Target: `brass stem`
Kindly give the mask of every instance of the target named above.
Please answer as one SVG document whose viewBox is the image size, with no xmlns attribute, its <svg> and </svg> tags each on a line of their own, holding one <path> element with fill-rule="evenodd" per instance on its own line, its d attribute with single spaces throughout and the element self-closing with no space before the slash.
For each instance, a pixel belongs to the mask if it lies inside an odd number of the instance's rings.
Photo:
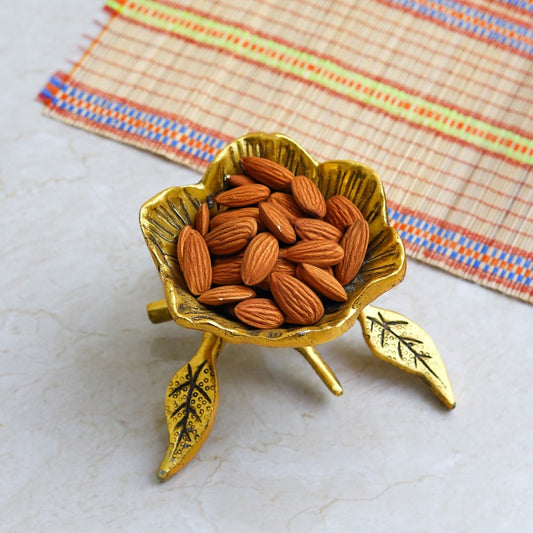
<svg viewBox="0 0 533 533">
<path fill-rule="evenodd" d="M 323 382 L 334 395 L 339 396 L 344 392 L 336 376 L 312 345 L 306 347 L 297 347 L 296 350 L 302 354 L 306 360 L 312 367 Z"/>
<path fill-rule="evenodd" d="M 167 305 L 166 300 L 160 300 L 147 304 L 146 308 L 149 318 L 152 323 L 159 323 L 172 320 L 172 317 L 168 309 Z"/>
</svg>

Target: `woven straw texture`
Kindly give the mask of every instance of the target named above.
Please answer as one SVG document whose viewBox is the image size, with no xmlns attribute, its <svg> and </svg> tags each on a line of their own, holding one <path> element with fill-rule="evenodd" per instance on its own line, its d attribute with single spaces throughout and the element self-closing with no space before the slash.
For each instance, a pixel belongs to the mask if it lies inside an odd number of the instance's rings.
<svg viewBox="0 0 533 533">
<path fill-rule="evenodd" d="M 251 131 L 282 132 L 293 138 L 318 160 L 353 159 L 373 167 L 381 177 L 387 193 L 390 222 L 400 232 L 408 255 L 525 301 L 533 302 L 533 3 L 522 0 L 364 0 L 265 0 L 247 3 L 236 0 L 205 0 L 183 1 L 109 0 L 105 6 L 110 18 L 70 73 L 55 73 L 40 94 L 47 114 L 80 127 L 154 152 L 203 172 L 219 149 L 233 139 Z"/>
</svg>

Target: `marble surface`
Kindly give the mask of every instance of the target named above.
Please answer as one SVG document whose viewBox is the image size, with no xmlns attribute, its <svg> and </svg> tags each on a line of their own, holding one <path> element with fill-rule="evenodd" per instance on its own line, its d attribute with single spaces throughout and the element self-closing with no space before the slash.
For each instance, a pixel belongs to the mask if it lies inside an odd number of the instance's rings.
<svg viewBox="0 0 533 533">
<path fill-rule="evenodd" d="M 42 3 L 35 0 L 9 3 L 2 21 L 0 62 L 4 81 L 1 103 L 0 186 L 1 207 L 0 346 L 0 530 L 10 532 L 156 531 L 160 528 L 204 532 L 318 532 L 322 531 L 409 532 L 533 531 L 531 500 L 533 496 L 532 450 L 533 307 L 411 260 L 405 282 L 378 300 L 378 305 L 399 311 L 423 326 L 432 336 L 445 361 L 458 401 L 456 410 L 447 412 L 422 382 L 372 357 L 363 342 L 359 326 L 319 350 L 344 385 L 344 396 L 331 396 L 297 351 L 228 345 L 218 361 L 221 404 L 213 432 L 195 460 L 169 482 L 159 483 L 155 473 L 167 445 L 162 401 L 168 380 L 195 352 L 201 334 L 169 324 L 153 325 L 146 318 L 145 303 L 162 298 L 162 289 L 137 224 L 140 204 L 167 186 L 197 182 L 198 174 L 154 156 L 43 117 L 35 96 L 56 68 L 68 68 L 67 58 L 78 58 L 83 33 L 96 34 L 93 17 L 102 17 L 100 0 Z"/>
</svg>

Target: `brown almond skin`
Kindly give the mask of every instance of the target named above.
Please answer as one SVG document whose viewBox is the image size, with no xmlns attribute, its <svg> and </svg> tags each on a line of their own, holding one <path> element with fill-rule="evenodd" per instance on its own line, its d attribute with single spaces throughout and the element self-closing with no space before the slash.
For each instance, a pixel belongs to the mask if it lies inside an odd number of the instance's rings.
<svg viewBox="0 0 533 533">
<path fill-rule="evenodd" d="M 234 309 L 235 315 L 243 322 L 253 327 L 260 329 L 275 329 L 281 327 L 285 320 L 283 315 L 279 308 L 273 300 L 266 298 L 251 298 L 243 301 L 237 304 Z"/>
<path fill-rule="evenodd" d="M 317 294 L 305 284 L 296 278 L 286 274 L 278 273 L 271 274 L 270 286 L 273 297 L 283 313 L 285 317 L 286 322 L 301 325 L 311 325 L 317 322 L 323 316 L 324 312 L 323 304 Z"/>
<path fill-rule="evenodd" d="M 242 285 L 242 279 L 240 274 L 243 257 L 243 253 L 236 256 L 216 258 L 212 268 L 212 283 L 218 285 Z"/>
<path fill-rule="evenodd" d="M 266 200 L 270 194 L 270 189 L 266 186 L 262 184 L 247 184 L 224 191 L 220 193 L 215 197 L 215 201 L 220 205 L 228 207 L 240 207 L 251 206 Z"/>
<path fill-rule="evenodd" d="M 180 264 L 186 284 L 190 292 L 196 296 L 206 291 L 211 287 L 212 279 L 212 273 L 211 260 L 208 248 L 204 239 L 198 231 L 191 229 L 183 243 L 183 252 Z"/>
<path fill-rule="evenodd" d="M 183 248 L 185 240 L 190 233 L 191 230 L 193 230 L 192 226 L 188 225 L 185 225 L 180 231 L 177 241 L 177 246 L 176 246 L 178 262 L 181 264 L 181 263 L 183 256 Z"/>
<path fill-rule="evenodd" d="M 245 285 L 256 285 L 262 282 L 270 273 L 278 257 L 279 249 L 279 243 L 275 236 L 267 232 L 258 234 L 254 237 L 246 248 L 241 266 L 241 278 Z"/>
<path fill-rule="evenodd" d="M 319 267 L 321 268 L 328 273 L 333 276 L 334 276 L 334 268 L 333 266 L 330 266 L 326 267 Z"/>
<path fill-rule="evenodd" d="M 256 295 L 255 291 L 249 287 L 245 287 L 241 285 L 223 285 L 225 286 L 216 287 L 208 290 L 203 293 L 197 298 L 200 303 L 211 306 L 218 306 L 241 301 L 250 298 L 254 298 Z"/>
<path fill-rule="evenodd" d="M 303 240 L 288 248 L 283 253 L 283 257 L 288 260 L 297 263 L 308 263 L 320 267 L 325 267 L 334 265 L 340 262 L 344 256 L 344 249 L 338 244 L 333 241 L 324 239 L 317 239 L 315 240 Z"/>
<path fill-rule="evenodd" d="M 298 218 L 305 217 L 305 213 L 299 208 L 292 195 L 287 193 L 279 192 L 273 192 L 269 197 L 268 201 L 273 203 L 282 210 L 292 225 Z"/>
<path fill-rule="evenodd" d="M 209 229 L 210 218 L 209 207 L 206 203 L 202 203 L 196 214 L 195 221 L 195 228 L 203 237 L 208 233 Z"/>
<path fill-rule="evenodd" d="M 318 293 L 332 300 L 340 302 L 347 300 L 347 295 L 345 290 L 343 287 L 335 277 L 324 269 L 308 264 L 303 263 L 298 265 L 296 269 L 296 276 L 302 281 L 307 284 Z"/>
<path fill-rule="evenodd" d="M 276 272 L 288 274 L 292 276 L 296 276 L 296 265 L 293 263 L 279 256 L 271 272 L 264 281 L 257 285 L 258 288 L 262 290 L 269 291 L 270 289 L 270 276 Z"/>
<path fill-rule="evenodd" d="M 260 221 L 259 216 L 259 209 L 256 207 L 242 207 L 244 208 L 229 209 L 225 211 L 218 213 L 213 217 L 211 218 L 210 225 L 210 230 L 214 229 L 223 223 L 230 221 L 234 221 L 239 218 L 249 217 L 253 218 L 258 222 Z"/>
<path fill-rule="evenodd" d="M 275 162 L 268 159 L 255 156 L 243 156 L 240 161 L 241 167 L 246 175 L 265 185 L 274 190 L 284 190 L 288 188 L 294 176 L 290 170 Z"/>
<path fill-rule="evenodd" d="M 336 195 L 329 198 L 326 202 L 327 211 L 325 217 L 325 221 L 334 226 L 343 232 L 349 226 L 357 220 L 364 220 L 363 216 L 355 204 L 345 197 L 341 195 Z"/>
<path fill-rule="evenodd" d="M 245 248 L 248 243 L 257 233 L 257 222 L 252 217 L 246 217 L 224 223 L 212 230 L 204 237 L 210 252 L 215 255 L 229 255 L 240 251 Z"/>
<path fill-rule="evenodd" d="M 344 250 L 344 257 L 340 263 L 334 267 L 335 276 L 341 285 L 345 285 L 352 281 L 358 273 L 366 254 L 369 240 L 369 227 L 366 220 L 358 220 L 348 227 L 340 243 Z"/>
<path fill-rule="evenodd" d="M 277 273 L 283 273 L 288 274 L 294 276 L 296 267 L 295 264 L 282 257 L 278 257 L 278 258 L 272 270 L 272 273 L 276 272 Z"/>
<path fill-rule="evenodd" d="M 279 240 L 287 244 L 291 244 L 295 242 L 297 237 L 294 229 L 282 210 L 273 203 L 269 202 L 261 202 L 258 207 L 260 220 L 273 235 Z"/>
<path fill-rule="evenodd" d="M 335 242 L 339 242 L 342 236 L 342 232 L 338 229 L 330 224 L 320 219 L 304 218 L 298 218 L 294 224 L 294 228 L 297 235 L 302 239 L 312 240 L 321 239 L 327 239 Z"/>
<path fill-rule="evenodd" d="M 324 217 L 326 214 L 326 202 L 324 197 L 318 187 L 311 179 L 306 176 L 297 175 L 291 182 L 291 189 L 294 199 L 298 205 L 304 212 L 317 217 Z"/>
<path fill-rule="evenodd" d="M 256 184 L 257 182 L 253 179 L 247 176 L 238 174 L 239 175 L 231 175 L 226 178 L 226 181 L 230 186 L 235 187 L 251 184 Z"/>
</svg>

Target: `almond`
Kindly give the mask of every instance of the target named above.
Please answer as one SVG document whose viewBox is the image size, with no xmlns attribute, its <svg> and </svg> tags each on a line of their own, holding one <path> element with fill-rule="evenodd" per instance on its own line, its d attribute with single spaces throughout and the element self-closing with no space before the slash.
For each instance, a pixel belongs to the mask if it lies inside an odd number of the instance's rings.
<svg viewBox="0 0 533 533">
<path fill-rule="evenodd" d="M 243 322 L 253 327 L 261 329 L 273 329 L 281 327 L 284 322 L 284 317 L 278 306 L 271 299 L 265 298 L 253 298 L 242 301 L 235 306 L 234 311 L 237 317 Z"/>
<path fill-rule="evenodd" d="M 334 265 L 340 262 L 344 255 L 344 251 L 342 247 L 333 241 L 324 239 L 318 239 L 314 240 L 303 240 L 285 250 L 283 254 L 284 258 L 296 263 L 308 263 L 316 266 L 323 267 Z"/>
<path fill-rule="evenodd" d="M 196 214 L 195 221 L 195 228 L 203 237 L 207 234 L 209 230 L 209 226 L 210 218 L 209 207 L 206 203 L 202 203 Z"/>
<path fill-rule="evenodd" d="M 263 281 L 270 273 L 278 257 L 279 249 L 279 243 L 275 236 L 270 233 L 266 232 L 255 236 L 246 248 L 241 266 L 241 277 L 245 285 L 255 285 Z"/>
<path fill-rule="evenodd" d="M 340 263 L 335 268 L 335 276 L 342 285 L 346 285 L 354 279 L 360 268 L 365 257 L 368 245 L 369 237 L 369 226 L 365 219 L 358 220 L 348 227 L 340 243 L 344 250 L 344 257 Z"/>
<path fill-rule="evenodd" d="M 245 208 L 234 209 L 230 209 L 226 211 L 217 214 L 211 219 L 210 226 L 210 230 L 214 229 L 223 223 L 230 221 L 234 221 L 239 218 L 248 217 L 254 218 L 259 223 L 259 209 L 256 207 L 243 207 Z"/>
<path fill-rule="evenodd" d="M 218 306 L 230 303 L 238 302 L 250 298 L 254 298 L 256 295 L 255 291 L 251 288 L 240 285 L 225 285 L 219 287 L 213 288 L 204 292 L 197 298 L 200 303 L 211 306 Z"/>
<path fill-rule="evenodd" d="M 206 291 L 210 288 L 212 280 L 212 270 L 210 257 L 208 248 L 204 239 L 199 232 L 191 228 L 188 233 L 183 243 L 182 256 L 180 264 L 186 284 L 190 292 L 194 295 L 198 295 Z"/>
<path fill-rule="evenodd" d="M 296 269 L 296 274 L 298 278 L 320 294 L 332 300 L 341 302 L 347 300 L 347 295 L 344 289 L 337 279 L 334 276 L 323 269 L 309 264 L 304 263 L 298 265 Z"/>
<path fill-rule="evenodd" d="M 305 212 L 314 216 L 321 217 L 325 216 L 326 212 L 326 202 L 320 190 L 312 180 L 305 176 L 299 176 L 295 176 L 291 183 L 291 189 L 294 199 L 300 208 Z"/>
<path fill-rule="evenodd" d="M 343 195 L 337 195 L 329 198 L 326 203 L 327 211 L 324 220 L 342 231 L 343 231 L 357 220 L 364 220 L 363 216 L 355 204 Z"/>
<path fill-rule="evenodd" d="M 253 184 L 257 183 L 255 180 L 247 176 L 243 175 L 230 175 L 228 176 L 227 176 L 225 181 L 232 187 L 236 187 L 249 184 Z"/>
<path fill-rule="evenodd" d="M 244 255 L 244 251 L 242 251 L 237 254 L 230 256 L 213 257 L 213 265 L 215 266 L 220 265 L 234 261 L 238 261 L 242 262 L 243 257 Z"/>
<path fill-rule="evenodd" d="M 232 221 L 226 222 L 212 230 L 204 237 L 210 252 L 216 255 L 227 255 L 235 253 L 245 248 L 249 241 L 254 237 L 257 232 L 257 222 L 252 217 L 246 217 Z"/>
<path fill-rule="evenodd" d="M 297 218 L 300 218 L 305 216 L 302 210 L 299 208 L 292 195 L 286 193 L 280 192 L 274 192 L 269 197 L 268 201 L 273 203 L 282 210 L 290 222 L 294 223 Z"/>
<path fill-rule="evenodd" d="M 334 267 L 332 266 L 329 266 L 325 267 L 318 267 L 321 268 L 328 273 L 333 276 L 334 276 Z"/>
<path fill-rule="evenodd" d="M 261 202 L 258 207 L 260 220 L 277 239 L 287 244 L 295 243 L 296 239 L 296 235 L 294 229 L 282 210 L 273 203 L 269 202 Z"/>
<path fill-rule="evenodd" d="M 218 258 L 215 262 L 212 268 L 212 283 L 218 285 L 242 285 L 242 279 L 240 274 L 243 257 L 243 253 L 237 256 Z"/>
<path fill-rule="evenodd" d="M 221 192 L 215 197 L 215 201 L 220 205 L 231 207 L 241 207 L 254 205 L 267 199 L 270 194 L 270 190 L 267 186 L 260 184 L 246 184 Z"/>
<path fill-rule="evenodd" d="M 323 270 L 331 275 L 334 275 L 334 267 L 332 266 L 321 266 L 317 268 L 319 268 Z M 296 271 L 298 264 L 304 264 L 302 263 L 298 263 L 296 264 L 292 263 Z M 296 275 L 295 272 L 293 275 L 297 276 Z M 289 262 L 290 264 L 290 261 Z"/>
<path fill-rule="evenodd" d="M 294 176 L 290 170 L 275 162 L 268 159 L 254 156 L 245 156 L 241 158 L 240 163 L 244 173 L 274 190 L 283 190 L 288 188 Z"/>
<path fill-rule="evenodd" d="M 190 233 L 190 232 L 193 228 L 189 225 L 185 225 L 181 230 L 178 236 L 177 245 L 177 254 L 178 262 L 181 264 L 183 256 L 183 248 L 185 240 Z"/>
<path fill-rule="evenodd" d="M 339 242 L 342 236 L 342 232 L 338 229 L 330 224 L 320 219 L 304 218 L 300 218 L 295 221 L 294 226 L 295 232 L 300 238 L 309 240 L 322 239 L 333 240 L 331 241 Z"/>
<path fill-rule="evenodd" d="M 286 259 L 279 256 L 272 270 L 272 273 L 283 273 L 288 274 L 294 276 L 296 267 L 293 263 Z"/>
<path fill-rule="evenodd" d="M 293 324 L 306 325 L 310 325 L 315 323 L 323 316 L 324 312 L 323 304 L 317 294 L 301 281 L 287 274 L 275 273 L 271 276 L 270 286 L 272 293 L 276 302 L 285 316 L 286 321 Z"/>
<path fill-rule="evenodd" d="M 262 290 L 269 291 L 270 289 L 270 278 L 272 274 L 276 272 L 288 274 L 295 277 L 296 268 L 295 264 L 279 256 L 272 269 L 270 275 L 266 277 L 264 281 L 257 285 L 258 288 Z"/>
</svg>

